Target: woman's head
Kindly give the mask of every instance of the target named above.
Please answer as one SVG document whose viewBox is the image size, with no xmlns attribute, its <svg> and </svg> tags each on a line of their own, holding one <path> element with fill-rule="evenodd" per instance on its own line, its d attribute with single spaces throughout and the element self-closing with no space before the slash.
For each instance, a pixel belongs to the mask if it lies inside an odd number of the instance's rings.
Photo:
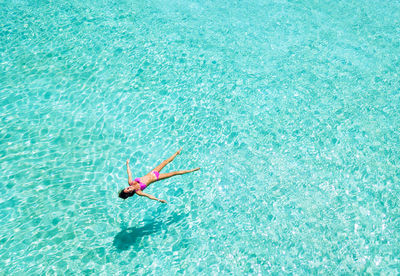
<svg viewBox="0 0 400 276">
<path fill-rule="evenodd" d="M 134 192 L 135 191 L 126 191 L 126 189 L 122 189 L 119 193 L 119 197 L 123 199 L 129 198 L 129 197 L 133 196 Z"/>
</svg>

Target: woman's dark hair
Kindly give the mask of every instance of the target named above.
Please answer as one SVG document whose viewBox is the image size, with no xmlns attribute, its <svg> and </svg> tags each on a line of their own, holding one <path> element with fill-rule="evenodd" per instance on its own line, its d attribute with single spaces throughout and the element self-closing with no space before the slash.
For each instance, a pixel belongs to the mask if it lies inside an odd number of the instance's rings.
<svg viewBox="0 0 400 276">
<path fill-rule="evenodd" d="M 124 189 L 122 189 L 119 193 L 119 197 L 123 199 L 125 199 L 132 196 L 134 193 L 135 192 L 129 193 L 124 192 Z"/>
</svg>

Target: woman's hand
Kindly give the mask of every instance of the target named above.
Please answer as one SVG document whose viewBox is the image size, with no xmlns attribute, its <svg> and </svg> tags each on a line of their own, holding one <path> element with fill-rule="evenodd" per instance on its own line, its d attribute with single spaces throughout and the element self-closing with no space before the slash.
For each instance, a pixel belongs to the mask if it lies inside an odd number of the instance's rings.
<svg viewBox="0 0 400 276">
<path fill-rule="evenodd" d="M 136 191 L 136 194 L 140 196 L 144 196 L 148 198 L 159 202 L 166 203 L 168 203 L 165 200 L 159 199 L 149 194 L 147 194 L 141 191 Z"/>
<path fill-rule="evenodd" d="M 128 159 L 127 158 L 126 164 L 129 164 L 130 160 Z"/>
</svg>

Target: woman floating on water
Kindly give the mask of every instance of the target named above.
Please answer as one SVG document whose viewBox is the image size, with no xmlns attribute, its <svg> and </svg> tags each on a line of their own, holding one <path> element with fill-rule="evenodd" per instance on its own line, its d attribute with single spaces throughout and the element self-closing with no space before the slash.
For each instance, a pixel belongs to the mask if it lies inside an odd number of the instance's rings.
<svg viewBox="0 0 400 276">
<path fill-rule="evenodd" d="M 148 187 L 151 183 L 177 175 L 180 175 L 188 173 L 199 170 L 201 168 L 196 168 L 191 170 L 187 170 L 164 173 L 160 174 L 160 171 L 178 155 L 180 154 L 181 150 L 180 148 L 176 153 L 169 158 L 164 161 L 149 173 L 142 177 L 132 180 L 132 175 L 129 166 L 129 159 L 126 161 L 128 177 L 128 181 L 129 187 L 125 188 L 119 192 L 119 198 L 125 199 L 134 195 L 135 194 L 142 196 L 148 197 L 150 199 L 158 201 L 164 203 L 167 201 L 161 199 L 157 199 L 157 198 L 151 195 L 144 193 L 143 190 Z"/>
</svg>

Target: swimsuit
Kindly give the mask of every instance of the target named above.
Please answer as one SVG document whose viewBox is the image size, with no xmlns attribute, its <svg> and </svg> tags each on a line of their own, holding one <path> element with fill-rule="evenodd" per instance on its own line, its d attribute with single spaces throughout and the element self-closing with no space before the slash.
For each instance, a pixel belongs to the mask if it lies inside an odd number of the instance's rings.
<svg viewBox="0 0 400 276">
<path fill-rule="evenodd" d="M 154 171 L 153 170 L 152 174 L 153 172 L 156 177 L 158 181 L 159 177 L 160 173 L 158 171 Z"/>
<path fill-rule="evenodd" d="M 134 181 L 138 183 L 140 186 L 140 190 L 142 191 L 147 187 L 146 184 L 142 183 L 140 180 L 140 178 L 135 178 L 135 180 Z"/>
<path fill-rule="evenodd" d="M 138 183 L 140 186 L 140 190 L 142 191 L 148 186 L 139 180 L 141 179 L 139 178 L 135 178 L 134 181 Z M 155 171 L 152 171 L 152 172 L 156 177 L 158 181 L 159 178 L 159 172 Z"/>
</svg>

